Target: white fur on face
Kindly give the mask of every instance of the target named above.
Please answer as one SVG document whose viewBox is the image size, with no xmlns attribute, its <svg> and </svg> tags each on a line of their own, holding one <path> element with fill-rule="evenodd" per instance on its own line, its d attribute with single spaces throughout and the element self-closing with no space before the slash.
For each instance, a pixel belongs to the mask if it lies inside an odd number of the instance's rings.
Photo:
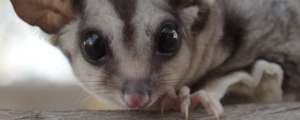
<svg viewBox="0 0 300 120">
<path fill-rule="evenodd" d="M 117 13 L 114 12 L 113 6 L 106 0 L 87 0 L 86 7 L 84 11 L 85 15 L 84 21 L 79 18 L 67 26 L 62 30 L 61 43 L 60 47 L 64 50 L 69 52 L 72 60 L 72 66 L 74 71 L 76 75 L 81 81 L 86 89 L 98 97 L 101 97 L 105 95 L 115 96 L 111 94 L 115 93 L 109 89 L 112 89 L 104 84 L 104 79 L 107 77 L 103 68 L 93 65 L 87 62 L 83 57 L 80 51 L 79 44 L 80 41 L 78 37 L 79 37 L 78 33 L 81 31 L 80 28 L 85 29 L 91 28 L 99 30 L 110 39 L 111 44 L 117 49 L 115 50 L 122 51 L 122 45 L 118 44 L 117 40 L 120 39 L 121 29 L 123 25 L 122 21 L 118 17 Z M 84 23 L 84 27 L 80 27 L 80 23 Z"/>
<path fill-rule="evenodd" d="M 160 0 L 137 0 L 136 9 L 131 22 L 134 28 L 134 33 L 132 39 L 133 43 L 130 50 L 124 41 L 123 30 L 125 26 L 125 22 L 120 17 L 112 4 L 107 0 L 87 0 L 86 7 L 84 13 L 83 18 L 79 18 L 64 28 L 61 32 L 61 48 L 70 53 L 73 68 L 75 73 L 83 83 L 85 88 L 89 90 L 93 94 L 99 97 L 107 95 L 109 96 L 119 103 L 124 104 L 122 100 L 121 85 L 124 80 L 141 80 L 146 79 L 153 80 L 158 86 L 152 90 L 151 103 L 155 102 L 160 96 L 166 93 L 168 89 L 171 89 L 180 83 L 184 83 L 186 81 L 186 75 L 190 72 L 192 59 L 196 59 L 191 56 L 201 54 L 199 50 L 193 53 L 189 42 L 194 40 L 190 37 L 187 37 L 191 28 L 193 21 L 197 15 L 198 8 L 190 8 L 192 12 L 188 14 L 183 12 L 182 14 L 186 14 L 187 18 L 182 18 L 184 26 L 180 28 L 183 36 L 181 47 L 176 56 L 167 61 L 163 61 L 158 71 L 151 71 L 153 66 L 151 61 L 156 50 L 153 50 L 154 39 L 156 33 L 162 22 L 177 19 L 170 13 L 166 9 L 170 9 L 166 1 Z M 90 64 L 85 60 L 81 54 L 79 46 L 79 33 L 85 29 L 89 29 L 91 28 L 101 31 L 103 35 L 107 36 L 110 49 L 112 52 L 113 59 L 118 62 L 114 66 L 117 70 L 108 77 L 107 72 L 103 67 Z M 200 68 L 198 64 L 194 67 Z M 111 82 L 108 86 L 107 81 Z M 205 46 L 205 43 L 200 46 Z M 203 39 L 204 42 L 207 39 Z"/>
<path fill-rule="evenodd" d="M 153 48 L 149 47 L 156 43 L 153 42 L 155 33 L 163 22 L 169 20 L 177 20 L 171 13 L 168 13 L 167 9 L 170 9 L 168 5 L 165 1 L 159 0 L 138 0 L 137 12 L 133 19 L 134 24 L 136 29 L 136 33 L 134 38 L 136 39 L 135 45 L 137 49 L 139 57 L 143 57 L 146 61 L 154 53 Z M 181 48 L 175 57 L 169 61 L 162 64 L 161 71 L 160 69 L 158 74 L 155 70 L 153 75 L 152 73 L 152 77 L 155 76 L 154 79 L 158 81 L 160 86 L 155 91 L 151 96 L 152 102 L 155 102 L 160 96 L 164 94 L 170 89 L 176 87 L 181 81 L 185 81 L 184 77 L 185 77 L 186 72 L 189 68 L 191 56 L 187 41 L 187 37 L 183 37 L 182 42 Z M 150 70 L 151 65 L 149 66 L 145 66 L 146 70 Z M 185 31 L 185 28 L 183 26 L 182 31 Z M 198 12 L 194 12 L 196 16 Z M 181 34 L 186 35 L 186 32 Z M 144 64 L 148 62 L 145 61 Z M 134 70 L 139 70 L 138 68 Z"/>
<path fill-rule="evenodd" d="M 171 16 L 160 9 L 157 8 L 157 6 L 154 6 L 154 3 L 158 4 L 162 4 L 164 2 L 163 1 L 141 0 L 137 0 L 137 6 L 136 11 L 131 22 L 132 23 L 135 30 L 133 37 L 134 42 L 132 46 L 134 49 L 134 51 L 129 51 L 123 48 L 122 50 L 116 50 L 116 56 L 118 60 L 120 63 L 120 71 L 122 75 L 122 77 L 135 79 L 144 78 L 144 75 L 145 76 L 150 73 L 150 69 L 151 65 L 149 64 L 153 53 L 153 47 L 154 34 L 161 23 L 161 22 L 167 18 L 171 18 L 173 16 Z M 120 43 L 115 43 L 119 45 L 120 45 L 121 41 L 118 42 Z"/>
</svg>

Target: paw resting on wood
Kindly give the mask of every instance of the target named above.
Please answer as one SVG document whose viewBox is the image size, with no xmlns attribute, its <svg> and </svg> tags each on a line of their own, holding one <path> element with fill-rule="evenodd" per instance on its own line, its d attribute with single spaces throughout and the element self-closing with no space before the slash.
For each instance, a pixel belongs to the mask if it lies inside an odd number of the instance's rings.
<svg viewBox="0 0 300 120">
<path fill-rule="evenodd" d="M 274 102 L 282 100 L 282 91 L 281 87 L 283 79 L 283 72 L 280 66 L 276 64 L 261 60 L 258 60 L 255 64 L 250 74 L 244 71 L 240 71 L 234 72 L 226 76 L 220 78 L 216 80 L 213 80 L 202 89 L 194 93 L 190 93 L 189 87 L 185 86 L 180 89 L 178 93 L 174 92 L 168 96 L 174 100 L 175 100 L 175 107 L 171 105 L 174 110 L 180 111 L 184 114 L 186 119 L 189 119 L 189 114 L 190 110 L 193 110 L 197 108 L 197 106 L 202 105 L 208 113 L 212 114 L 216 119 L 220 119 L 224 112 L 223 106 L 221 103 L 221 99 L 229 92 L 239 92 L 247 96 L 252 97 L 257 102 Z M 167 103 L 170 99 L 164 102 Z M 166 106 L 162 107 L 165 108 Z"/>
</svg>

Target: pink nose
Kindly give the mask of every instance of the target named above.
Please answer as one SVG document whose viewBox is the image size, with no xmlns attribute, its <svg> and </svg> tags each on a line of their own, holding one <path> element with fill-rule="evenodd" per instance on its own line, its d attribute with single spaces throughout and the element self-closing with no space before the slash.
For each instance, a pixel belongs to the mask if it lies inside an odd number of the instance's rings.
<svg viewBox="0 0 300 120">
<path fill-rule="evenodd" d="M 129 108 L 134 109 L 140 109 L 145 106 L 148 102 L 149 99 L 148 96 L 138 95 L 125 95 L 124 98 L 125 102 Z"/>
</svg>

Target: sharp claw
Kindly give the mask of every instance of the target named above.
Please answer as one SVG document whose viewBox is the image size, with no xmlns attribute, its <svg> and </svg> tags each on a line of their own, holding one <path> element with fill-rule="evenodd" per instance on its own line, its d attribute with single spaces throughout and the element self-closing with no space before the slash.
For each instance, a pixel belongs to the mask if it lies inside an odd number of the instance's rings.
<svg viewBox="0 0 300 120">
<path fill-rule="evenodd" d="M 183 114 L 184 112 L 185 118 L 187 120 L 189 119 L 189 108 L 191 104 L 190 91 L 191 90 L 187 87 L 183 87 L 180 91 L 179 97 L 180 97 L 181 104 L 180 109 Z"/>
<path fill-rule="evenodd" d="M 190 104 L 186 101 L 183 103 L 182 104 L 181 108 L 182 108 L 181 112 L 183 112 L 185 116 L 186 120 L 190 119 L 189 118 L 189 108 Z"/>
<path fill-rule="evenodd" d="M 162 115 L 165 111 L 165 100 L 163 100 L 161 104 L 161 113 Z"/>
<path fill-rule="evenodd" d="M 220 114 L 216 111 L 218 110 L 214 109 L 212 111 L 215 118 L 218 120 L 220 119 Z"/>
</svg>

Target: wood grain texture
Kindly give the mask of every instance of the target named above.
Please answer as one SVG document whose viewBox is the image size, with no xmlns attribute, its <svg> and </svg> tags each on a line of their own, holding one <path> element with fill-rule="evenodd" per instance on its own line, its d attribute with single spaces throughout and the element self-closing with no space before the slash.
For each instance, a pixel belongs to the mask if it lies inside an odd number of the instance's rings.
<svg viewBox="0 0 300 120">
<path fill-rule="evenodd" d="M 92 111 L 80 110 L 76 111 L 44 112 L 19 112 L 8 110 L 0 110 L 0 120 L 184 120 L 183 114 L 177 113 L 167 113 L 163 114 L 155 112 L 131 112 L 117 111 L 113 112 L 105 111 Z M 285 103 L 283 104 L 279 104 L 257 105 L 241 105 L 229 106 L 225 108 L 226 115 L 223 116 L 221 120 L 300 120 L 300 103 Z M 199 112 L 195 112 L 191 114 L 191 120 L 215 120 L 213 117 L 207 114 L 200 110 Z"/>
</svg>

